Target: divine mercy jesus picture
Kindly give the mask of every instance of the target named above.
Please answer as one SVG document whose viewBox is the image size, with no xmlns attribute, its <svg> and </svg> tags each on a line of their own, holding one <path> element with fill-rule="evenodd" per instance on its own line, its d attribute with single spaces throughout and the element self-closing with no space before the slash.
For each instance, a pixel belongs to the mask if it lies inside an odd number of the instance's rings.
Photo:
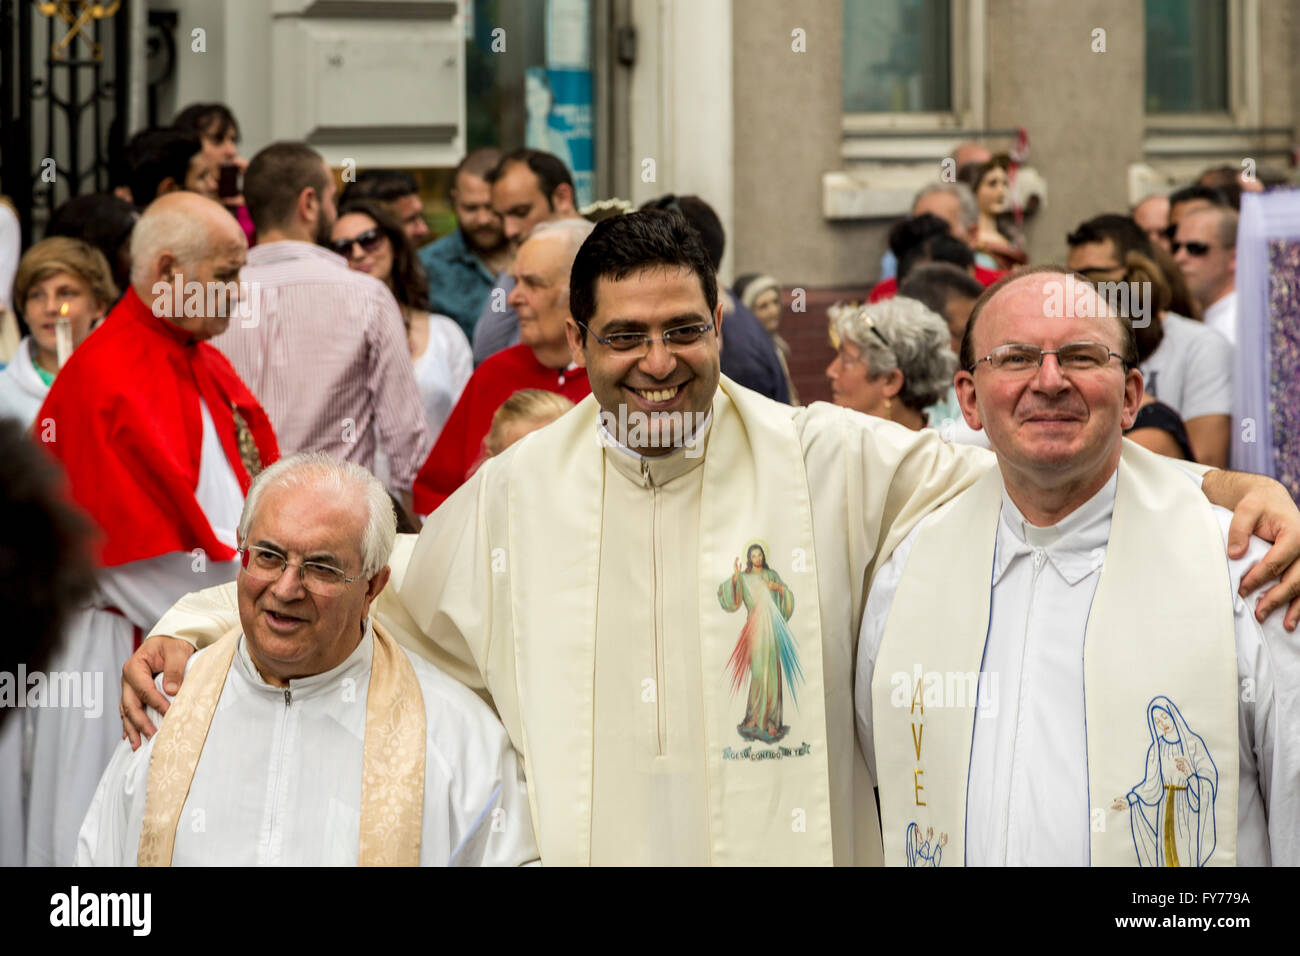
<svg viewBox="0 0 1300 956">
<path fill-rule="evenodd" d="M 736 729 L 742 738 L 771 744 L 781 740 L 791 728 L 783 722 L 783 697 L 787 686 L 797 708 L 796 684 L 803 681 L 796 642 L 787 622 L 794 612 L 794 592 L 768 564 L 766 544 L 758 540 L 748 543 L 744 565 L 736 558 L 732 575 L 719 586 L 718 595 L 721 606 L 727 612 L 738 611 L 742 605 L 748 614 L 726 668 L 734 698 L 749 678 L 745 716 Z"/>
</svg>

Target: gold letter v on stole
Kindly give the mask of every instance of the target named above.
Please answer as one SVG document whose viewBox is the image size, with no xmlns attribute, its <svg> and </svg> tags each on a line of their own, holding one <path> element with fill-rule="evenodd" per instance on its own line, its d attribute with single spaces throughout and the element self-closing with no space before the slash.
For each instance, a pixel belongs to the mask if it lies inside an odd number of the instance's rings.
<svg viewBox="0 0 1300 956">
<path fill-rule="evenodd" d="M 910 724 L 917 762 L 920 763 L 924 728 L 924 705 L 922 695 L 922 681 L 918 673 L 911 705 L 911 713 L 915 714 L 919 706 L 922 722 L 918 725 L 915 721 Z M 919 765 L 914 771 L 914 793 L 916 806 L 926 806 L 925 802 L 920 800 L 920 792 L 925 788 L 919 781 L 924 772 Z"/>
</svg>

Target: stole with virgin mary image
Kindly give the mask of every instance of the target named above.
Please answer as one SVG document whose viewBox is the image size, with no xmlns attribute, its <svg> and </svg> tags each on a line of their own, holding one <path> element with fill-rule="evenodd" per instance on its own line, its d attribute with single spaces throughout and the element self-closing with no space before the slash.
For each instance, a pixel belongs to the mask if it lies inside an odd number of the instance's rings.
<svg viewBox="0 0 1300 956">
<path fill-rule="evenodd" d="M 1148 705 L 1147 720 L 1151 741 L 1146 757 L 1144 779 L 1127 794 L 1134 845 L 1140 866 L 1152 867 L 1205 866 L 1216 846 L 1215 806 L 1218 784 L 1218 772 L 1203 738 L 1191 731 L 1177 706 L 1165 696 L 1157 696 Z"/>
<path fill-rule="evenodd" d="M 755 540 L 747 546 L 745 566 L 736 558 L 732 575 L 719 586 L 717 598 L 726 612 L 735 612 L 743 605 L 748 615 L 727 665 L 733 698 L 749 678 L 746 713 L 737 730 L 742 738 L 771 744 L 781 740 L 790 729 L 783 721 L 783 696 L 787 686 L 797 708 L 796 684 L 803 681 L 795 639 L 787 623 L 794 610 L 794 594 L 767 562 L 768 549 L 764 542 Z"/>
</svg>

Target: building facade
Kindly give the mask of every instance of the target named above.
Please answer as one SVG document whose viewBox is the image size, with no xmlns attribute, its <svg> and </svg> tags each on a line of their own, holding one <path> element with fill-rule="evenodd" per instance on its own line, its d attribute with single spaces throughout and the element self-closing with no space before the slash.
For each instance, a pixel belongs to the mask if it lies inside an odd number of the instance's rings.
<svg viewBox="0 0 1300 956">
<path fill-rule="evenodd" d="M 1019 185 L 1041 201 L 1025 229 L 1027 249 L 1036 262 L 1063 259 L 1065 235 L 1077 222 L 1103 210 L 1122 210 L 1147 194 L 1187 182 L 1206 166 L 1224 164 L 1273 176 L 1290 176 L 1300 124 L 1299 4 L 1293 0 L 344 0 L 124 0 L 117 14 L 130 22 L 129 129 L 166 121 L 191 101 L 228 103 L 240 120 L 246 157 L 275 139 L 305 139 L 337 168 L 387 166 L 415 171 L 436 205 L 448 170 L 469 147 L 531 145 L 561 153 L 574 170 L 581 200 L 619 197 L 637 204 L 664 193 L 699 194 L 716 208 L 728 233 L 723 278 L 760 270 L 808 293 L 809 311 L 787 317 L 804 392 L 824 395 L 812 375 L 827 351 L 822 300 L 860 295 L 878 278 L 888 225 L 908 211 L 915 190 L 944 176 L 943 162 L 957 143 L 971 139 L 1008 152 L 1022 133 L 1028 150 Z M 6 190 L 13 192 L 12 162 L 6 160 Z"/>
</svg>

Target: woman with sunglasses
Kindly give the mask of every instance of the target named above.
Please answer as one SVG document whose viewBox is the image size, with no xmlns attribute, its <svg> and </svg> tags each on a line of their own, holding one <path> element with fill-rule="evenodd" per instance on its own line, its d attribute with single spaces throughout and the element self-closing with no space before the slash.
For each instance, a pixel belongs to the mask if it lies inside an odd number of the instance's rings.
<svg viewBox="0 0 1300 956">
<path fill-rule="evenodd" d="M 864 307 L 832 306 L 830 336 L 837 354 L 825 373 L 831 381 L 833 403 L 871 415 L 889 419 L 915 431 L 927 427 L 926 409 L 944 396 L 951 382 L 958 360 L 949 347 L 950 335 L 946 322 L 918 301 L 897 297 Z"/>
<path fill-rule="evenodd" d="M 372 275 L 390 287 L 402 310 L 416 380 L 422 398 L 431 435 L 435 442 L 473 370 L 472 350 L 464 334 L 452 318 L 428 312 L 428 282 L 402 226 L 383 206 L 373 200 L 355 199 L 343 203 L 333 229 L 330 249 L 347 258 L 350 268 Z"/>
</svg>

